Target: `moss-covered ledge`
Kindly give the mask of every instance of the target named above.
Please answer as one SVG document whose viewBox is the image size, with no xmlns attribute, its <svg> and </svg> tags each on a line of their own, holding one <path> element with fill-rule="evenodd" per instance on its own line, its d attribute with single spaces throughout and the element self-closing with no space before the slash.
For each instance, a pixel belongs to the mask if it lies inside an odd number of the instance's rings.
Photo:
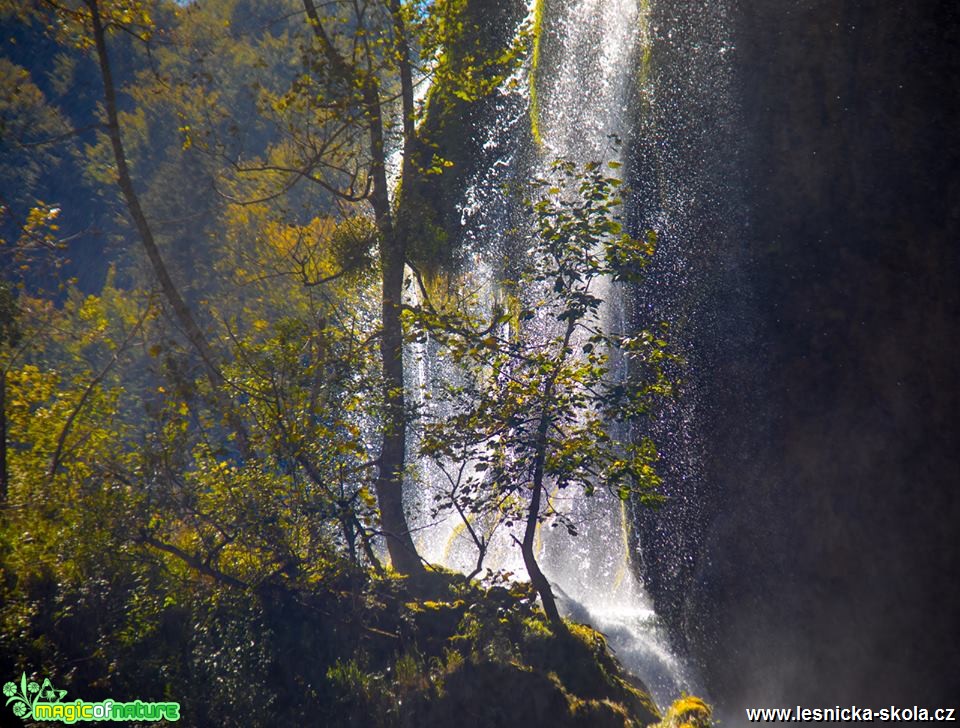
<svg viewBox="0 0 960 728">
<path fill-rule="evenodd" d="M 485 588 L 451 575 L 435 579 L 426 597 L 421 586 L 414 590 L 400 580 L 380 585 L 397 616 L 396 631 L 399 637 L 389 655 L 368 652 L 337 663 L 327 674 L 339 697 L 338 722 L 343 725 L 406 726 L 535 726 L 648 727 L 659 725 L 662 718 L 645 685 L 625 672 L 608 649 L 604 636 L 589 626 L 567 622 L 566 630 L 553 630 L 536 604 L 530 585 L 519 583 Z"/>
</svg>

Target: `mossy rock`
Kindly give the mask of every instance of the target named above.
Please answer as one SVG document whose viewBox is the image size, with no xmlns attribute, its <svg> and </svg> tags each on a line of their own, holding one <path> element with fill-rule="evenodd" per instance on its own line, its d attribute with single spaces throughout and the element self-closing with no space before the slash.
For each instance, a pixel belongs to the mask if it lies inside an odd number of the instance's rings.
<svg viewBox="0 0 960 728">
<path fill-rule="evenodd" d="M 422 721 L 414 725 L 471 725 L 484 726 L 555 725 L 569 713 L 569 704 L 563 690 L 546 676 L 513 665 L 488 662 L 477 664 L 467 662 L 445 678 L 442 696 L 426 705 Z"/>
<path fill-rule="evenodd" d="M 571 706 L 571 724 L 583 728 L 621 728 L 625 726 L 637 726 L 636 722 L 631 716 L 630 712 L 623 706 L 607 700 L 574 700 Z"/>
<path fill-rule="evenodd" d="M 709 728 L 713 725 L 712 720 L 712 709 L 700 698 L 689 695 L 684 695 L 671 705 L 662 722 L 658 724 L 653 728 Z"/>
<path fill-rule="evenodd" d="M 419 702 L 404 719 L 404 725 L 512 727 L 519 725 L 582 728 L 625 728 L 638 725 L 626 708 L 610 701 L 583 700 L 569 694 L 555 677 L 516 665 L 492 662 L 472 663 L 467 662 L 445 677 L 439 697 Z"/>
<path fill-rule="evenodd" d="M 460 599 L 452 601 L 412 601 L 405 604 L 406 612 L 404 641 L 413 643 L 421 654 L 432 656 L 440 655 L 450 638 L 456 631 L 466 610 L 466 603 Z"/>
<path fill-rule="evenodd" d="M 609 700 L 623 706 L 644 725 L 660 721 L 660 714 L 645 685 L 638 679 L 625 673 L 608 649 L 603 635 L 589 626 L 567 623 L 567 631 L 556 634 L 545 622 L 527 619 L 525 623 L 523 653 L 526 660 L 540 670 L 555 673 L 567 690 L 586 700 Z"/>
<path fill-rule="evenodd" d="M 365 640 L 360 663 L 344 663 L 331 674 L 339 706 L 336 719 L 355 718 L 375 726 L 466 725 L 498 726 L 537 725 L 646 728 L 660 722 L 660 716 L 645 687 L 625 672 L 608 649 L 603 635 L 587 626 L 569 623 L 561 630 L 550 624 L 535 604 L 527 584 L 483 588 L 448 574 L 432 574 L 429 584 L 387 578 L 375 586 L 371 598 L 379 627 L 396 634 L 397 640 Z M 390 616 L 396 614 L 394 628 L 389 627 Z"/>
</svg>

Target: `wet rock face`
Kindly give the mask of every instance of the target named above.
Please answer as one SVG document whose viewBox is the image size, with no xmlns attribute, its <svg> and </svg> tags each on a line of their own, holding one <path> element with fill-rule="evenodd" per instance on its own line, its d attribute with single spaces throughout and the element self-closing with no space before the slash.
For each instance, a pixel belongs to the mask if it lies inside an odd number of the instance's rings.
<svg viewBox="0 0 960 728">
<path fill-rule="evenodd" d="M 683 603 L 674 626 L 700 624 L 691 649 L 702 661 L 715 697 L 732 706 L 759 704 L 935 703 L 960 694 L 954 634 L 960 603 L 956 530 L 960 521 L 960 463 L 956 446 L 958 402 L 958 258 L 960 251 L 960 162 L 956 132 L 960 28 L 953 3 L 872 3 L 849 0 L 742 0 L 732 17 L 737 47 L 737 86 L 743 119 L 740 154 L 750 225 L 741 230 L 755 331 L 738 345 L 714 355 L 705 472 L 711 516 L 692 555 L 697 565 L 687 582 L 655 596 Z"/>
</svg>

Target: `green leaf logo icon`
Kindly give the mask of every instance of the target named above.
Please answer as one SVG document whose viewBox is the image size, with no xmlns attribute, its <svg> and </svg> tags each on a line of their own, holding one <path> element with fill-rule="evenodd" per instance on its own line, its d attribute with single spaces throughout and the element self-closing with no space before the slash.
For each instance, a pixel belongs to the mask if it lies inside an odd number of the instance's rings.
<svg viewBox="0 0 960 728">
<path fill-rule="evenodd" d="M 56 689 L 48 678 L 44 679 L 42 685 L 34 681 L 28 681 L 25 673 L 22 673 L 19 685 L 15 682 L 8 682 L 3 685 L 3 695 L 7 698 L 6 705 L 10 706 L 15 716 L 28 720 L 33 714 L 33 709 L 37 702 L 60 702 L 67 692 L 66 690 Z"/>
</svg>

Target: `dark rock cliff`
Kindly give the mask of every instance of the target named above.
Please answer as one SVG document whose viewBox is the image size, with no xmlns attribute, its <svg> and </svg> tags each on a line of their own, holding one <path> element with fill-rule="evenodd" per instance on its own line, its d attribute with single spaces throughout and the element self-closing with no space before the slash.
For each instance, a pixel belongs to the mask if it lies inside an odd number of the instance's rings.
<svg viewBox="0 0 960 728">
<path fill-rule="evenodd" d="M 960 457 L 957 449 L 960 217 L 960 147 L 956 139 L 960 23 L 953 3 L 742 0 L 729 18 L 735 42 L 732 90 L 740 118 L 735 150 L 746 211 L 727 236 L 742 252 L 742 288 L 717 297 L 700 326 L 749 319 L 730 346 L 706 346 L 699 387 L 706 415 L 696 543 L 684 543 L 689 566 L 672 577 L 656 564 L 657 536 L 640 536 L 653 555 L 647 564 L 649 582 L 677 633 L 686 627 L 692 653 L 702 661 L 711 691 L 732 710 L 744 704 L 943 704 L 960 694 L 955 633 L 960 597 L 957 527 L 960 523 Z"/>
</svg>

